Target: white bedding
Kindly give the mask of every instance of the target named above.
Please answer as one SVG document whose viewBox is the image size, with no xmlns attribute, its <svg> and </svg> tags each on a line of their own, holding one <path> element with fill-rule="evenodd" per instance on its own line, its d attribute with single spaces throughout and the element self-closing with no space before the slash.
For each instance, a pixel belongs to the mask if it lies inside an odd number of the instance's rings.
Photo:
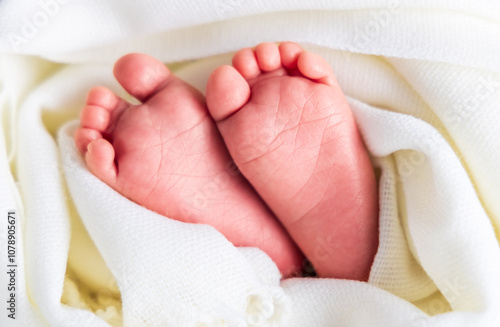
<svg viewBox="0 0 500 327">
<path fill-rule="evenodd" d="M 500 250 L 495 232 L 500 224 L 500 3 L 493 1 L 442 0 L 388 1 L 265 1 L 221 0 L 205 1 L 84 1 L 56 0 L 26 1 L 4 0 L 0 2 L 0 194 L 0 249 L 7 249 L 7 212 L 14 209 L 17 218 L 16 285 L 18 326 L 412 326 L 500 326 Z M 203 91 L 210 70 L 231 60 L 231 52 L 266 41 L 295 41 L 327 57 L 344 89 L 380 177 L 380 244 L 368 283 L 323 279 L 281 279 L 275 265 L 261 250 L 235 247 L 210 226 L 186 224 L 162 217 L 127 200 L 90 174 L 73 145 L 72 133 L 89 87 L 103 84 L 126 96 L 111 75 L 113 61 L 128 52 L 146 52 L 166 62 L 182 77 Z M 7 300 L 8 274 L 0 273 L 0 295 Z M 16 326 L 2 308 L 0 326 Z M 0 250 L 0 265 L 7 268 L 7 250 Z"/>
</svg>

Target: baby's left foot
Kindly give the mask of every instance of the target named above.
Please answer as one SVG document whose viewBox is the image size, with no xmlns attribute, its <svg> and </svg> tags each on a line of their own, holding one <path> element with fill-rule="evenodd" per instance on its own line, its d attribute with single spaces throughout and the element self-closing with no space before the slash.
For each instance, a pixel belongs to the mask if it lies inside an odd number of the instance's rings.
<svg viewBox="0 0 500 327">
<path fill-rule="evenodd" d="M 249 246 L 261 248 L 273 259 L 284 275 L 292 274 L 300 267 L 302 255 L 283 228 L 245 179 L 231 167 L 232 161 L 213 121 L 208 112 L 203 95 L 191 86 L 174 75 L 158 60 L 143 54 L 130 54 L 123 57 L 115 64 L 114 73 L 119 83 L 132 95 L 142 102 L 138 105 L 133 105 L 120 98 L 108 89 L 100 87 L 94 88 L 89 94 L 86 105 L 81 114 L 82 127 L 75 132 L 75 142 L 82 153 L 91 172 L 118 192 L 141 205 L 171 218 L 186 222 L 207 224 L 214 227 L 236 246 Z"/>
<path fill-rule="evenodd" d="M 233 58 L 233 67 L 223 66 L 214 71 L 207 84 L 207 104 L 233 158 L 242 172 L 281 221 L 292 237 L 315 268 L 319 276 L 364 280 L 368 278 L 378 241 L 378 201 L 375 176 L 348 104 L 326 61 L 317 55 L 303 51 L 297 44 L 283 42 L 278 48 L 275 44 L 263 43 L 255 49 L 241 49 Z"/>
</svg>

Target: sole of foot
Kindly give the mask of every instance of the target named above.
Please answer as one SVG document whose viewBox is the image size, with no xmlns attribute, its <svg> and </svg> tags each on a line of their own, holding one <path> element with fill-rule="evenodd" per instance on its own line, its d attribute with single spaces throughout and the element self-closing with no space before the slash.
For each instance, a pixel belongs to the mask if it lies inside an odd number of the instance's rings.
<svg viewBox="0 0 500 327">
<path fill-rule="evenodd" d="M 236 246 L 248 246 L 260 248 L 270 256 L 284 275 L 295 274 L 304 258 L 279 222 L 234 165 L 216 126 L 208 112 L 204 97 L 195 89 L 174 75 L 158 60 L 143 54 L 128 54 L 116 62 L 114 69 L 115 77 L 127 92 L 140 101 L 140 105 L 133 105 L 120 98 L 107 88 L 97 87 L 89 92 L 86 104 L 81 113 L 81 127 L 76 131 L 75 141 L 92 173 L 118 192 L 141 205 L 166 216 L 183 222 L 208 224 L 214 227 Z"/>
<path fill-rule="evenodd" d="M 259 44 L 255 49 L 245 48 L 234 54 L 232 66 L 221 66 L 212 73 L 207 84 L 207 105 L 236 164 L 261 197 L 280 220 L 306 257 L 311 261 L 319 276 L 363 280 L 367 280 L 378 245 L 378 203 L 377 186 L 374 171 L 348 104 L 327 62 L 319 55 L 305 51 L 295 43 L 287 42 L 279 45 L 268 43 Z"/>
</svg>

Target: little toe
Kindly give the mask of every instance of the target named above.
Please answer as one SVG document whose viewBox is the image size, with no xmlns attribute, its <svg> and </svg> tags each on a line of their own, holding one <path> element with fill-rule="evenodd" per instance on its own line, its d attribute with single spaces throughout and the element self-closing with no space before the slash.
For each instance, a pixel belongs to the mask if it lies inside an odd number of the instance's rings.
<svg viewBox="0 0 500 327">
<path fill-rule="evenodd" d="M 164 64 L 158 60 L 145 54 L 132 53 L 121 57 L 116 63 L 114 67 L 114 76 L 127 92 L 139 100 L 143 102 L 152 97 L 157 92 L 165 87 L 174 77 L 174 76 Z"/>
<path fill-rule="evenodd" d="M 258 64 L 261 70 L 265 72 L 273 71 L 281 66 L 280 53 L 277 45 L 273 43 L 261 43 L 256 47 L 255 51 L 257 59 Z"/>
<path fill-rule="evenodd" d="M 241 74 L 233 67 L 225 65 L 217 68 L 210 76 L 207 84 L 206 99 L 209 111 L 215 121 L 219 122 L 225 119 L 237 111 L 245 105 L 250 97 L 250 88 L 247 82 Z"/>
<path fill-rule="evenodd" d="M 322 57 L 314 53 L 308 52 L 303 52 L 298 56 L 297 66 L 300 72 L 306 77 L 317 82 L 328 85 L 332 86 L 336 84 L 334 76 L 330 66 L 326 60 Z"/>
<path fill-rule="evenodd" d="M 78 128 L 75 132 L 75 133 L 74 137 L 77 148 L 80 152 L 80 153 L 85 154 L 88 146 L 91 142 L 100 138 L 102 138 L 102 136 L 100 132 L 94 129 L 82 128 Z"/>
<path fill-rule="evenodd" d="M 117 170 L 114 162 L 115 152 L 113 147 L 107 140 L 100 138 L 93 141 L 88 144 L 86 156 L 85 156 L 88 168 L 95 175 L 104 182 L 113 187 L 115 183 L 117 174 Z"/>
<path fill-rule="evenodd" d="M 253 49 L 249 48 L 244 48 L 235 53 L 232 60 L 232 65 L 245 79 L 249 79 L 257 77 L 261 73 L 257 59 L 256 55 Z"/>
<path fill-rule="evenodd" d="M 297 64 L 300 54 L 305 51 L 297 44 L 292 42 L 284 42 L 279 45 L 279 49 L 281 60 L 282 66 L 289 70 L 297 68 Z"/>
</svg>

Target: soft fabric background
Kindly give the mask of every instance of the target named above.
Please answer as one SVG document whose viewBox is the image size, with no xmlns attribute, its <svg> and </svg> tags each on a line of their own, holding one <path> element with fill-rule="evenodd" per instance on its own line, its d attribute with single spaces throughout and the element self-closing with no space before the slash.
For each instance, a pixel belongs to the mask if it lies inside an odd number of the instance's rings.
<svg viewBox="0 0 500 327">
<path fill-rule="evenodd" d="M 145 1 L 51 0 L 29 1 L 4 0 L 0 2 L 0 187 L 0 248 L 6 249 L 7 210 L 15 209 L 18 219 L 17 278 L 18 326 L 412 326 L 500 326 L 500 253 L 496 233 L 500 222 L 500 6 L 497 1 L 439 0 L 391 1 L 373 0 L 301 1 L 223 0 L 201 1 Z M 162 217 L 123 198 L 89 173 L 74 147 L 72 136 L 87 90 L 95 84 L 104 85 L 127 97 L 111 76 L 112 62 L 131 51 L 153 54 L 202 91 L 210 71 L 218 65 L 230 62 L 230 52 L 265 41 L 296 41 L 328 58 L 349 100 L 380 177 L 380 245 L 368 283 L 321 279 L 291 279 L 280 282 L 277 268 L 263 252 L 251 248 L 237 249 L 210 226 L 185 224 Z M 6 299 L 6 273 L 0 276 L 2 299 Z M 0 322 L 1 326 L 15 325 L 3 311 Z M 0 263 L 6 268 L 7 253 L 2 251 Z"/>
</svg>

